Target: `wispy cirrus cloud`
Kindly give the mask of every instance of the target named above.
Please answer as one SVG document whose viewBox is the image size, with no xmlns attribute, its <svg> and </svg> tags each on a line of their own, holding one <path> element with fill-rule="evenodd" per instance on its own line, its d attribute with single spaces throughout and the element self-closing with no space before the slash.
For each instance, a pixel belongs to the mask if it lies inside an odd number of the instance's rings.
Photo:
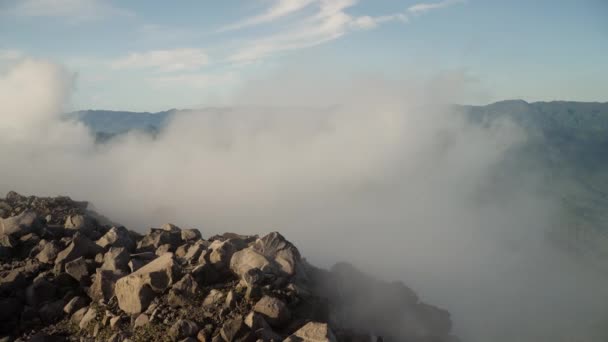
<svg viewBox="0 0 608 342">
<path fill-rule="evenodd" d="M 466 2 L 466 0 L 445 0 L 440 2 L 428 3 L 421 3 L 413 5 L 408 8 L 408 12 L 412 14 L 422 14 L 432 10 L 440 9 L 448 7 L 457 4 Z"/>
<path fill-rule="evenodd" d="M 235 30 L 270 22 L 284 17 L 299 11 L 316 2 L 316 0 L 281 0 L 276 2 L 262 14 L 249 18 L 239 22 L 228 25 L 224 27 L 220 28 L 219 32 Z"/>
<path fill-rule="evenodd" d="M 159 72 L 189 71 L 201 68 L 209 63 L 209 56 L 202 49 L 192 48 L 180 48 L 182 49 L 155 50 L 144 52 L 137 52 L 131 53 L 124 57 L 118 58 L 110 63 L 111 68 L 116 69 L 152 69 Z"/>
<path fill-rule="evenodd" d="M 1 12 L 13 15 L 33 17 L 66 17 L 75 20 L 91 20 L 98 19 L 109 16 L 133 16 L 134 13 L 123 8 L 118 7 L 107 0 L 20 0 L 13 1 Z"/>
<path fill-rule="evenodd" d="M 229 56 L 229 60 L 233 62 L 248 62 L 257 60 L 277 53 L 311 47 L 337 39 L 353 31 L 373 29 L 384 23 L 393 22 L 408 22 L 410 15 L 418 15 L 434 9 L 444 8 L 464 1 L 460 0 L 447 0 L 436 3 L 421 3 L 411 6 L 407 10 L 380 16 L 371 16 L 367 15 L 357 16 L 349 14 L 348 10 L 357 4 L 359 0 L 275 0 L 273 4 L 263 13 L 240 21 L 222 28 L 219 32 L 237 30 L 253 26 L 273 23 L 289 15 L 302 14 L 298 19 L 291 22 L 286 26 L 277 27 L 277 32 L 251 41 Z M 312 7 L 315 11 L 309 11 Z"/>
</svg>

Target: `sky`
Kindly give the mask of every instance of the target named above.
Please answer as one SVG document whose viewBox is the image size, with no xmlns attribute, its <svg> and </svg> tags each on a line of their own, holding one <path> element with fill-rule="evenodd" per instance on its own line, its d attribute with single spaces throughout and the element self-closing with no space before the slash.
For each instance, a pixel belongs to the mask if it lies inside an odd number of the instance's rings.
<svg viewBox="0 0 608 342">
<path fill-rule="evenodd" d="M 461 102 L 480 104 L 506 99 L 519 98 L 529 101 L 548 100 L 608 101 L 608 2 L 604 0 L 523 1 L 473 0 L 281 0 L 219 1 L 185 0 L 179 2 L 135 0 L 0 0 L 0 73 L 25 58 L 48 60 L 62 65 L 74 75 L 75 83 L 70 109 L 102 109 L 146 111 L 229 105 L 244 86 L 279 75 L 309 75 L 321 80 L 325 78 L 348 78 L 369 75 L 391 79 L 431 78 L 446 72 L 457 72 L 467 76 L 467 91 Z"/>
</svg>

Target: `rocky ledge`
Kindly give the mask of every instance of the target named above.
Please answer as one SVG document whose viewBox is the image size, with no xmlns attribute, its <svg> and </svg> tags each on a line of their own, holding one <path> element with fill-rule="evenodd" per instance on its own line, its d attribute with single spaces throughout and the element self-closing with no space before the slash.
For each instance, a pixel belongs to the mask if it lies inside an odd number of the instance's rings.
<svg viewBox="0 0 608 342">
<path fill-rule="evenodd" d="M 151 229 L 144 235 L 115 224 L 87 208 L 87 203 L 74 201 L 67 197 L 43 198 L 10 192 L 0 203 L 0 341 L 300 341 L 307 342 L 340 341 L 457 341 L 450 333 L 451 323 L 449 312 L 422 302 L 413 291 L 400 282 L 390 283 L 379 281 L 344 263 L 337 264 L 330 270 L 317 269 L 302 258 L 297 248 L 276 231 L 264 236 L 246 236 L 229 233 L 203 238 L 198 229 L 183 229 L 171 224 Z"/>
</svg>

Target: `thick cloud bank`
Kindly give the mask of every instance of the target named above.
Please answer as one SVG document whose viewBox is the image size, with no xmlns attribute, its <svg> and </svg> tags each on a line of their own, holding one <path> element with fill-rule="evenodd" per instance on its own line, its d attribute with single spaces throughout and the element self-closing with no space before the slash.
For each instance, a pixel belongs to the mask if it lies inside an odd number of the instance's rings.
<svg viewBox="0 0 608 342">
<path fill-rule="evenodd" d="M 85 126 L 59 119 L 72 88 L 72 77 L 59 66 L 27 59 L 0 77 L 0 193 L 15 190 L 26 194 L 63 195 L 91 201 L 101 213 L 136 230 L 168 221 L 198 228 L 207 236 L 224 231 L 251 233 L 278 230 L 296 243 L 311 262 L 325 267 L 337 261 L 349 261 L 385 278 L 403 280 L 428 301 L 447 308 L 452 314 L 457 334 L 470 341 L 549 341 L 599 338 L 608 300 L 606 279 L 550 246 L 544 235 L 556 222 L 556 203 L 541 191 L 538 170 L 523 170 L 505 162 L 505 156 L 527 140 L 523 131 L 508 121 L 473 126 L 447 106 L 458 97 L 456 90 L 464 86 L 457 77 L 442 77 L 426 82 L 393 82 L 367 79 L 345 84 L 279 80 L 263 82 L 244 89 L 235 102 L 259 104 L 215 113 L 208 111 L 177 116 L 156 139 L 133 134 L 96 146 Z"/>
</svg>

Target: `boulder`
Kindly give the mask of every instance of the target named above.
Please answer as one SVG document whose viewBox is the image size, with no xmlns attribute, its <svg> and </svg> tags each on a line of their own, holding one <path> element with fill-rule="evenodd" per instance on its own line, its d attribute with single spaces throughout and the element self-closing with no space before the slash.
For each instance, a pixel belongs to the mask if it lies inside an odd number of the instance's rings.
<svg viewBox="0 0 608 342">
<path fill-rule="evenodd" d="M 18 237 L 32 232 L 37 231 L 43 227 L 41 220 L 35 212 L 30 210 L 26 210 L 20 214 L 3 219 L 0 218 L 0 236 L 11 235 Z"/>
<path fill-rule="evenodd" d="M 79 231 L 84 234 L 88 235 L 95 230 L 96 222 L 94 219 L 86 215 L 77 214 L 73 215 L 67 217 L 63 227 L 67 230 L 75 231 Z"/>
<path fill-rule="evenodd" d="M 115 285 L 118 280 L 125 275 L 120 271 L 97 269 L 92 284 L 88 290 L 88 294 L 91 299 L 95 301 L 103 300 L 107 302 L 115 295 Z"/>
<path fill-rule="evenodd" d="M 251 248 L 246 248 L 242 250 L 234 253 L 230 262 L 230 269 L 242 280 L 248 272 L 253 269 L 257 269 L 264 273 L 275 273 L 279 269 L 262 254 Z"/>
<path fill-rule="evenodd" d="M 149 316 L 143 313 L 139 315 L 138 315 L 133 324 L 134 329 L 135 328 L 142 327 L 148 324 L 149 322 Z"/>
<path fill-rule="evenodd" d="M 296 269 L 301 259 L 300 253 L 292 243 L 288 241 L 278 232 L 272 232 L 263 237 L 256 240 L 252 247 L 256 251 L 277 263 L 282 271 L 289 276 L 292 276 L 296 274 Z"/>
<path fill-rule="evenodd" d="M 102 253 L 103 249 L 96 244 L 92 242 L 89 238 L 81 234 L 76 233 L 68 246 L 58 254 L 54 264 L 66 263 L 80 257 L 90 258 L 94 258 L 97 253 Z"/>
<path fill-rule="evenodd" d="M 129 268 L 128 264 L 130 260 L 130 255 L 125 247 L 110 247 L 110 249 L 105 253 L 104 257 L 104 261 L 102 265 L 101 264 L 101 269 L 114 271 L 129 272 Z"/>
<path fill-rule="evenodd" d="M 186 306 L 187 304 L 191 303 L 193 298 L 199 290 L 199 286 L 193 277 L 189 274 L 187 274 L 179 281 L 173 285 L 168 295 L 168 299 L 167 300 L 170 305 L 174 307 Z"/>
<path fill-rule="evenodd" d="M 260 329 L 270 329 L 270 327 L 262 315 L 254 311 L 252 311 L 245 317 L 244 322 L 251 330 L 256 331 Z"/>
<path fill-rule="evenodd" d="M 151 228 L 149 233 L 140 240 L 137 245 L 137 250 L 142 251 L 156 251 L 156 249 L 162 245 L 167 244 L 171 245 L 173 248 L 177 248 L 182 242 L 181 237 L 181 232 L 177 231 L 167 231 L 169 230 Z"/>
<path fill-rule="evenodd" d="M 226 341 L 236 341 L 240 342 L 251 341 L 251 342 L 256 341 L 255 337 L 252 333 L 249 327 L 243 321 L 242 317 L 239 317 L 226 321 L 223 325 L 220 331 L 221 337 Z"/>
<path fill-rule="evenodd" d="M 273 327 L 280 327 L 286 323 L 290 320 L 290 313 L 285 303 L 277 298 L 265 295 L 257 302 L 253 308 L 253 311 L 257 312 L 264 316 L 265 320 Z"/>
<path fill-rule="evenodd" d="M 80 309 L 86 307 L 90 301 L 86 298 L 81 296 L 77 296 L 73 298 L 63 307 L 63 310 L 66 314 L 70 316 L 74 313 Z"/>
<path fill-rule="evenodd" d="M 212 243 L 209 247 L 210 252 L 208 255 L 209 262 L 217 269 L 222 270 L 229 267 L 231 259 L 234 253 L 246 247 L 246 243 L 242 240 L 238 239 L 230 239 L 223 241 L 217 240 Z"/>
<path fill-rule="evenodd" d="M 31 306 L 36 307 L 40 305 L 45 302 L 55 299 L 57 291 L 56 286 L 43 278 L 37 278 L 31 285 L 27 287 L 26 292 L 26 300 L 27 304 Z"/>
<path fill-rule="evenodd" d="M 175 340 L 179 340 L 184 338 L 196 336 L 199 330 L 198 326 L 195 322 L 185 319 L 179 319 L 173 324 L 169 330 L 169 335 Z"/>
<path fill-rule="evenodd" d="M 80 283 L 87 283 L 93 270 L 94 266 L 90 260 L 87 260 L 82 257 L 73 260 L 65 264 L 65 272 L 76 280 Z"/>
<path fill-rule="evenodd" d="M 65 313 L 63 309 L 65 305 L 65 303 L 62 299 L 47 303 L 41 307 L 39 311 L 39 315 L 43 322 L 48 324 L 54 323 L 62 319 Z"/>
<path fill-rule="evenodd" d="M 139 313 L 145 310 L 155 296 L 169 288 L 176 280 L 180 272 L 179 267 L 175 261 L 171 252 L 159 257 L 133 273 L 120 279 L 116 283 L 115 290 L 119 306 L 122 310 L 130 314 L 134 314 Z"/>
<path fill-rule="evenodd" d="M 294 333 L 284 340 L 284 342 L 336 342 L 337 340 L 335 336 L 329 327 L 326 323 L 313 322 L 309 322 Z"/>
<path fill-rule="evenodd" d="M 78 324 L 80 329 L 86 329 L 91 322 L 97 317 L 97 311 L 94 307 L 90 306 Z"/>
<path fill-rule="evenodd" d="M 196 264 L 202 253 L 207 247 L 208 243 L 204 241 L 199 241 L 194 244 L 190 246 L 189 247 L 186 253 L 182 258 L 183 263 L 188 264 Z"/>
<path fill-rule="evenodd" d="M 96 244 L 105 249 L 108 249 L 110 247 L 123 247 L 132 252 L 135 248 L 136 244 L 128 230 L 124 227 L 120 226 L 118 227 L 113 227 L 100 238 L 96 242 Z"/>
<path fill-rule="evenodd" d="M 36 259 L 43 263 L 52 264 L 55 260 L 60 251 L 63 249 L 61 245 L 58 241 L 53 240 L 48 242 L 41 248 L 40 252 L 36 255 Z"/>
<path fill-rule="evenodd" d="M 224 301 L 225 297 L 225 296 L 221 291 L 214 289 L 212 289 L 203 301 L 203 307 L 209 307 L 214 306 Z"/>
<path fill-rule="evenodd" d="M 201 237 L 201 232 L 197 229 L 185 229 L 181 230 L 181 237 L 183 241 L 194 241 L 199 240 L 203 237 Z"/>
</svg>

